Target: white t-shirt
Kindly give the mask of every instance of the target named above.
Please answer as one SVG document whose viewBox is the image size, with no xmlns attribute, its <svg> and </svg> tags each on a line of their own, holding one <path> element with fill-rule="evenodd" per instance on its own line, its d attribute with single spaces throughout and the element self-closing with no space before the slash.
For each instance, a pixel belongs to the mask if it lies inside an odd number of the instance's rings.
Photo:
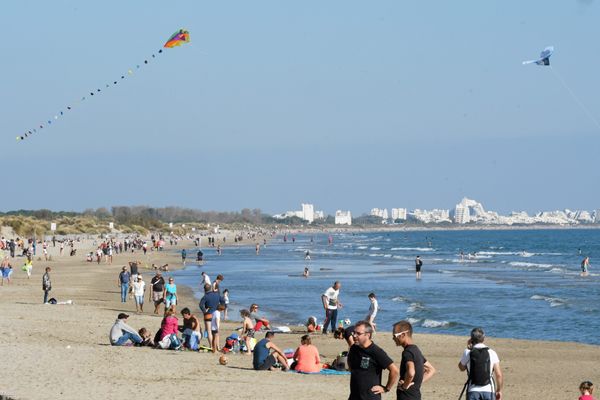
<svg viewBox="0 0 600 400">
<path fill-rule="evenodd" d="M 327 309 L 334 310 L 338 308 L 338 302 L 339 290 L 335 290 L 333 287 L 329 287 L 323 295 L 327 298 Z"/>
<path fill-rule="evenodd" d="M 469 385 L 468 392 L 493 392 L 491 384 L 489 384 L 484 386 Z M 490 359 L 490 372 L 493 377 L 493 369 L 494 365 L 500 362 L 499 358 L 497 354 L 494 350 L 490 349 L 488 351 Z M 460 361 L 462 365 L 467 367 L 467 370 L 470 370 L 470 350 L 466 348 Z M 487 347 L 484 343 L 479 343 L 474 346 L 474 348 L 485 348 Z"/>
<path fill-rule="evenodd" d="M 203 277 L 203 281 L 202 286 L 207 285 L 205 284 L 211 285 L 212 288 L 210 277 L 206 274 L 204 274 Z"/>
<path fill-rule="evenodd" d="M 133 295 L 136 296 L 142 296 L 144 295 L 145 283 L 144 281 L 134 281 L 132 284 L 133 291 Z"/>
<path fill-rule="evenodd" d="M 219 330 L 219 326 L 220 316 L 221 312 L 217 310 L 212 313 L 211 330 L 213 331 L 217 331 Z"/>
<path fill-rule="evenodd" d="M 369 310 L 369 312 L 367 316 L 367 320 L 372 319 L 374 320 L 377 314 L 379 308 L 378 305 L 378 301 L 375 299 L 371 304 Z"/>
</svg>

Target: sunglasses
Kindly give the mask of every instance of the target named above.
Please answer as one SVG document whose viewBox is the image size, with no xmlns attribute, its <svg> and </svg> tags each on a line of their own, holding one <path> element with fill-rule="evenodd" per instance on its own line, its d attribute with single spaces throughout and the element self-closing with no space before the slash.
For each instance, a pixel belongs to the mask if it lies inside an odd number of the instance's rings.
<svg viewBox="0 0 600 400">
<path fill-rule="evenodd" d="M 352 336 L 359 336 L 364 335 L 370 332 L 360 332 L 354 331 L 352 334 Z"/>
<path fill-rule="evenodd" d="M 401 336 L 401 335 L 409 332 L 411 331 L 408 330 L 404 331 L 396 333 L 393 334 L 394 337 L 397 338 Z"/>
</svg>

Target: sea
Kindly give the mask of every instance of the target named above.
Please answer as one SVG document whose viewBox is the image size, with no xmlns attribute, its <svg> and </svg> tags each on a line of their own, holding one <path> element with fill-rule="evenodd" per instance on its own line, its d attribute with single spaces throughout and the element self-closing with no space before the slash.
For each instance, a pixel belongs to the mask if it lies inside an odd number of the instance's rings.
<svg viewBox="0 0 600 400">
<path fill-rule="evenodd" d="M 221 289 L 230 289 L 230 318 L 239 320 L 239 310 L 258 302 L 263 313 L 276 325 L 298 325 L 315 315 L 321 323 L 324 314 L 320 295 L 336 281 L 341 281 L 340 300 L 343 305 L 337 318 L 355 322 L 366 317 L 370 304 L 368 294 L 372 292 L 378 297 L 380 310 L 375 321 L 379 330 L 390 331 L 393 323 L 406 318 L 412 323 L 416 332 L 447 334 L 467 336 L 473 327 L 483 327 L 488 336 L 537 340 L 570 341 L 600 345 L 598 326 L 600 308 L 600 229 L 559 229 L 555 230 L 492 230 L 406 231 L 359 233 L 288 234 L 286 243 L 281 236 L 271 238 L 257 256 L 254 241 L 246 246 L 225 247 L 220 257 L 213 248 L 203 248 L 205 265 L 190 264 L 184 269 L 173 273 L 177 283 L 190 286 L 200 299 L 200 275 L 203 270 L 213 279 L 218 273 L 225 276 Z M 590 257 L 590 276 L 580 277 L 581 262 L 586 255 Z M 416 281 L 414 260 L 418 254 L 423 261 L 422 279 Z M 305 267 L 309 268 L 311 277 L 305 278 L 301 275 Z M 199 249 L 188 249 L 189 258 Z M 310 260 L 305 259 L 306 250 L 310 252 Z"/>
</svg>

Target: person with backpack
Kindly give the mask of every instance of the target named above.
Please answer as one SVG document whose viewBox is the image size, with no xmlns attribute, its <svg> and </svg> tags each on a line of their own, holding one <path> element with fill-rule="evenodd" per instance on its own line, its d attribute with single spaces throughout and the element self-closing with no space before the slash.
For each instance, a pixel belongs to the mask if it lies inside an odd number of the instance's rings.
<svg viewBox="0 0 600 400">
<path fill-rule="evenodd" d="M 421 279 L 421 270 L 423 263 L 420 257 L 421 256 L 417 256 L 415 260 L 416 279 L 418 280 Z"/>
<path fill-rule="evenodd" d="M 472 329 L 470 338 L 467 343 L 467 346 L 457 367 L 462 371 L 467 371 L 468 379 L 463 390 L 467 392 L 467 400 L 502 400 L 503 375 L 501 370 L 499 357 L 496 352 L 488 347 L 484 344 L 485 336 L 484 330 L 480 327 Z"/>
</svg>

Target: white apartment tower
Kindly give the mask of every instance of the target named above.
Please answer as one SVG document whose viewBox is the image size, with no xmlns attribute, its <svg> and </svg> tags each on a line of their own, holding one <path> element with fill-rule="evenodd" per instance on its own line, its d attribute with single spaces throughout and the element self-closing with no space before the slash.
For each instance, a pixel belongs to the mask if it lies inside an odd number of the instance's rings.
<svg viewBox="0 0 600 400">
<path fill-rule="evenodd" d="M 303 219 L 309 222 L 307 223 L 312 223 L 314 220 L 314 205 L 312 204 L 307 204 L 301 203 L 302 209 L 302 219 Z"/>
<path fill-rule="evenodd" d="M 460 203 L 456 205 L 455 209 L 455 213 L 454 217 L 455 223 L 460 224 L 465 224 L 469 222 L 470 222 L 470 218 L 469 207 L 461 203 Z"/>
<path fill-rule="evenodd" d="M 391 215 L 393 220 L 406 220 L 407 218 L 407 209 L 405 208 L 392 208 L 391 211 Z"/>
<path fill-rule="evenodd" d="M 338 225 L 351 225 L 352 223 L 352 219 L 351 212 L 349 211 L 345 211 L 337 210 L 335 214 L 335 224 Z"/>
</svg>

